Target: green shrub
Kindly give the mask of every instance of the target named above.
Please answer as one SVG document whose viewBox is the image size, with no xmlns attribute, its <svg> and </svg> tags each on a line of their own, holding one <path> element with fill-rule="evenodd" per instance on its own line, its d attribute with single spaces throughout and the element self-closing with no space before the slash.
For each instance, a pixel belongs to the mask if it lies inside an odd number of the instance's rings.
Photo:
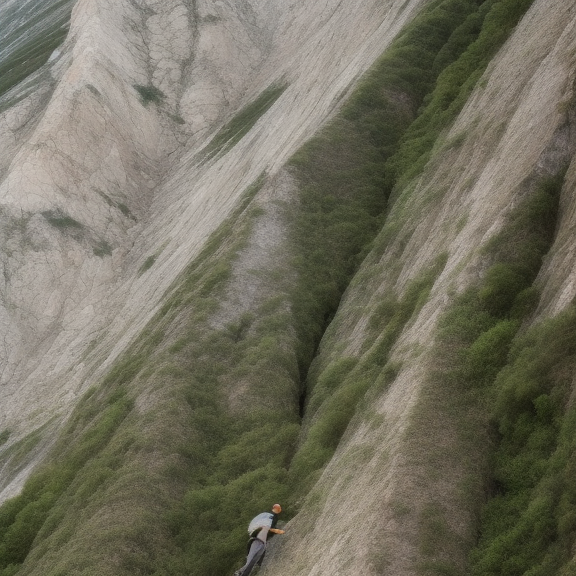
<svg viewBox="0 0 576 576">
<path fill-rule="evenodd" d="M 7 442 L 10 437 L 11 433 L 12 432 L 8 429 L 4 429 L 0 434 L 0 446 L 1 446 Z"/>
<path fill-rule="evenodd" d="M 325 399 L 338 389 L 349 374 L 358 365 L 358 359 L 353 357 L 342 357 L 330 364 L 316 377 L 310 377 L 314 370 L 312 366 L 309 375 L 309 380 L 307 387 L 307 391 L 309 402 L 306 408 L 306 412 L 308 419 L 312 416 Z"/>
<path fill-rule="evenodd" d="M 517 295 L 527 287 L 528 280 L 519 268 L 502 263 L 497 263 L 488 270 L 483 285 L 478 294 L 480 305 L 492 315 L 496 317 L 503 317 L 511 310 Z"/>
<path fill-rule="evenodd" d="M 266 90 L 265 90 L 252 102 L 247 105 L 238 112 L 235 117 L 222 127 L 200 154 L 203 159 L 207 160 L 212 158 L 218 154 L 231 148 L 241 140 L 276 101 L 282 95 L 288 84 L 270 85 Z"/>
<path fill-rule="evenodd" d="M 511 343 L 517 332 L 519 325 L 518 321 L 508 320 L 503 320 L 481 333 L 478 337 L 465 351 L 464 367 L 466 379 L 472 383 L 487 384 L 493 381 L 501 367 L 506 364 Z"/>
<path fill-rule="evenodd" d="M 165 98 L 165 94 L 158 88 L 152 85 L 134 85 L 134 87 L 138 93 L 140 97 L 142 104 L 146 106 L 150 103 L 161 104 Z"/>
</svg>

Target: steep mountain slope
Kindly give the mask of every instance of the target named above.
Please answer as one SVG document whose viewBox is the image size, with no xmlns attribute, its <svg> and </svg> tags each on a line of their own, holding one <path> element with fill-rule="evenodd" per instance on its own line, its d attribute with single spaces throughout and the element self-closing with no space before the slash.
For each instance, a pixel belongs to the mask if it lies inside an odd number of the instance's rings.
<svg viewBox="0 0 576 576">
<path fill-rule="evenodd" d="M 265 169 L 273 173 L 333 109 L 338 98 L 392 38 L 420 3 L 396 2 L 384 8 L 374 1 L 358 9 L 335 2 L 322 5 L 253 3 L 239 8 L 233 3 L 111 3 L 90 1 L 75 4 L 68 38 L 51 69 L 58 82 L 47 80 L 32 94 L 3 112 L 3 168 L 1 191 L 5 253 L 2 319 L 2 422 L 16 435 L 59 415 L 108 369 L 111 362 L 150 318 L 168 287 L 233 207 L 242 193 Z M 272 86 L 286 86 L 269 116 L 225 156 L 216 152 L 239 138 L 224 134 L 203 157 L 200 153 L 224 122 L 238 113 L 240 137 L 275 99 L 245 118 L 239 111 Z M 19 85 L 3 97 L 8 102 L 19 99 Z"/>
<path fill-rule="evenodd" d="M 382 360 L 381 384 L 363 402 L 336 453 L 290 528 L 294 535 L 266 574 L 382 573 L 395 574 L 470 574 L 466 556 L 477 538 L 479 506 L 492 490 L 488 459 L 496 439 L 490 429 L 491 403 L 478 385 L 484 370 L 497 372 L 505 360 L 513 330 L 524 331 L 550 313 L 570 307 L 575 293 L 569 289 L 572 266 L 566 264 L 566 237 L 573 189 L 574 124 L 574 20 L 568 17 L 575 9 L 564 4 L 536 3 L 498 57 L 493 61 L 450 131 L 439 140 L 422 175 L 398 189 L 376 248 L 366 259 L 329 329 L 318 362 L 321 368 L 316 385 L 334 386 L 334 376 L 349 387 L 369 371 L 357 369 L 386 342 L 386 328 L 398 320 L 398 305 L 410 298 L 417 282 L 432 271 L 434 280 L 422 289 L 417 306 L 391 353 Z M 507 311 L 498 312 L 502 325 L 479 318 L 473 307 L 463 310 L 458 296 L 483 283 L 499 258 L 493 247 L 508 243 L 496 251 L 514 251 L 504 257 L 528 265 L 530 257 L 522 247 L 530 230 L 507 236 L 505 230 L 518 207 L 542 182 L 559 175 L 562 186 L 559 217 L 550 224 L 556 239 L 534 284 L 543 293 L 536 311 L 525 316 L 523 324 Z M 558 557 L 541 569 L 538 556 L 517 563 L 509 535 L 500 534 L 501 556 L 480 574 L 561 574 Z M 519 291 L 530 285 L 494 275 L 496 287 L 484 287 L 487 308 L 499 306 L 507 290 Z M 554 401 L 571 408 L 573 360 L 567 364 L 568 391 Z M 548 526 L 538 545 L 544 548 L 555 540 L 556 527 Z M 476 347 L 473 367 L 459 367 L 468 360 L 464 346 Z M 538 457 L 545 458 L 556 449 L 569 450 L 553 440 Z M 517 535 L 527 548 L 533 524 Z M 532 460 L 521 473 L 531 476 L 538 465 Z M 563 335 L 563 352 L 569 359 L 573 354 Z M 330 410 L 328 398 L 319 405 L 318 414 Z M 438 256 L 443 254 L 445 264 L 438 275 Z M 562 552 L 564 561 L 572 555 L 569 544 Z M 573 541 L 574 524 L 564 526 Z M 503 498 L 507 489 L 500 485 L 495 492 Z M 498 326 L 512 331 L 499 337 Z M 505 517 L 513 512 L 507 509 L 497 512 Z M 535 388 L 534 398 L 546 390 Z"/>
<path fill-rule="evenodd" d="M 3 498 L 22 492 L 0 508 L 0 574 L 227 574 L 242 562 L 246 520 L 276 500 L 286 505 L 287 535 L 272 541 L 264 574 L 493 574 L 568 575 L 574 573 L 575 514 L 574 309 L 573 253 L 575 1 L 439 0 L 428 2 L 162 2 L 112 3 L 80 0 L 74 7 L 69 34 L 59 56 L 3 96 L 2 131 L 2 327 L 4 338 L 1 438 Z"/>
</svg>

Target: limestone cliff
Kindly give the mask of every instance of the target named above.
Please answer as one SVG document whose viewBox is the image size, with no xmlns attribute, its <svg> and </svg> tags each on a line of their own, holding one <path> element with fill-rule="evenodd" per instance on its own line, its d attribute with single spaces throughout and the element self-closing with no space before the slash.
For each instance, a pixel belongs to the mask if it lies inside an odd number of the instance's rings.
<svg viewBox="0 0 576 576">
<path fill-rule="evenodd" d="M 40 82 L 32 94 L 19 99 L 19 85 L 3 97 L 10 107 L 2 113 L 2 217 L 4 270 L 2 292 L 2 419 L 5 428 L 26 430 L 68 410 L 82 392 L 99 377 L 157 309 L 166 290 L 234 206 L 247 186 L 264 171 L 273 173 L 328 116 L 340 98 L 420 5 L 396 3 L 384 8 L 374 1 L 358 9 L 338 4 L 249 3 L 240 8 L 233 3 L 173 2 L 110 3 L 89 1 L 74 4 L 67 40 L 47 65 L 50 77 Z M 202 163 L 200 153 L 224 122 L 274 84 L 288 86 L 272 111 L 229 153 Z M 144 274 L 141 269 L 154 260 L 154 267 Z"/>
<path fill-rule="evenodd" d="M 1 509 L 0 576 L 48 574 L 227 574 L 241 564 L 246 521 L 270 501 L 285 503 L 286 535 L 274 539 L 262 570 L 268 575 L 573 574 L 576 494 L 570 483 L 576 460 L 574 441 L 574 249 L 576 2 L 563 0 L 328 0 L 322 1 L 80 0 L 40 10 L 33 2 L 0 6 L 0 16 L 34 40 L 54 28 L 67 31 L 63 44 L 43 44 L 46 63 L 6 87 L 0 98 L 0 253 L 4 270 L 0 286 L 0 487 Z M 15 71 L 20 66 L 17 42 L 0 44 L 0 65 Z"/>
</svg>

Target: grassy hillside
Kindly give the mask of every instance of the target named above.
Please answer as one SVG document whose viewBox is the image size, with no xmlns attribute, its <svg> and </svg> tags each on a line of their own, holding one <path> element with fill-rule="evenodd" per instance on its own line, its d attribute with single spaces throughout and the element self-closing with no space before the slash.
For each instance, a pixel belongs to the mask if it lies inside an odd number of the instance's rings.
<svg viewBox="0 0 576 576">
<path fill-rule="evenodd" d="M 374 312 L 369 325 L 370 340 L 357 358 L 341 357 L 326 366 L 316 361 L 319 344 L 362 260 L 377 261 L 399 227 L 386 221 L 388 198 L 401 196 L 405 185 L 425 164 L 437 139 L 458 113 L 481 73 L 531 2 L 526 0 L 435 0 L 407 27 L 367 75 L 333 122 L 294 156 L 289 166 L 298 188 L 292 200 L 269 204 L 260 190 L 270 183 L 265 175 L 248 190 L 236 213 L 216 234 L 167 295 L 163 309 L 102 382 L 87 393 L 67 423 L 49 459 L 29 480 L 21 495 L 0 507 L 0 576 L 19 575 L 227 574 L 243 561 L 246 519 L 278 500 L 286 504 L 285 519 L 292 517 L 333 453 L 363 398 L 387 386 L 398 368 L 389 363 L 389 352 L 404 328 L 424 303 L 447 258 L 442 254 L 400 294 L 390 294 Z M 562 404 L 538 399 L 544 394 L 561 398 L 564 384 L 539 383 L 510 415 L 504 394 L 517 395 L 513 383 L 491 384 L 506 362 L 510 346 L 520 359 L 528 341 L 511 342 L 537 297 L 530 287 L 551 240 L 558 187 L 557 181 L 542 182 L 527 205 L 520 209 L 490 253 L 493 264 L 483 282 L 459 301 L 444 322 L 445 348 L 461 333 L 461 314 L 476 318 L 476 330 L 453 349 L 458 361 L 449 376 L 459 397 L 475 403 L 479 395 L 490 397 L 502 436 L 496 451 L 495 475 L 511 498 L 516 488 L 499 461 L 523 456 L 521 445 L 513 443 L 518 426 L 526 438 L 540 421 L 529 411 L 538 405 L 550 424 L 563 414 Z M 253 274 L 263 288 L 244 312 L 230 313 L 226 304 L 242 286 L 238 265 L 260 226 L 273 213 L 286 239 L 273 264 Z M 495 545 L 503 538 L 518 548 L 518 565 L 525 561 L 522 542 L 492 519 L 499 503 L 487 507 L 484 532 L 472 563 L 481 575 L 509 549 Z M 553 562 L 562 563 L 572 536 L 568 504 L 560 493 L 556 500 L 561 547 Z M 555 445 L 569 451 L 569 425 L 554 424 L 547 433 L 546 458 Z M 277 86 L 244 110 L 242 125 L 274 103 L 283 88 Z M 242 129 L 232 124 L 214 141 L 210 155 L 233 146 Z M 544 471 L 528 486 L 518 488 L 527 503 L 552 476 Z M 441 552 L 430 560 L 434 573 L 452 573 Z M 539 559 L 546 560 L 553 537 L 541 545 Z M 522 517 L 526 508 L 498 500 Z M 502 247 L 513 242 L 520 248 L 510 255 Z M 550 470 L 561 461 L 550 458 Z"/>
<path fill-rule="evenodd" d="M 516 562 L 511 548 L 501 548 L 498 559 L 486 540 L 497 547 L 510 536 L 501 531 L 505 526 L 517 530 L 516 520 L 495 503 L 512 496 L 516 505 L 524 506 L 512 495 L 504 496 L 508 489 L 499 480 L 498 461 L 502 450 L 507 451 L 509 441 L 499 421 L 502 410 L 514 412 L 514 404 L 503 399 L 508 395 L 514 395 L 527 384 L 511 374 L 522 369 L 514 358 L 526 344 L 523 322 L 529 319 L 538 302 L 539 294 L 533 283 L 553 239 L 563 173 L 554 178 L 546 178 L 531 187 L 523 202 L 512 212 L 502 232 L 491 240 L 484 252 L 489 265 L 483 279 L 458 297 L 440 322 L 439 335 L 435 344 L 434 356 L 437 360 L 429 376 L 428 386 L 416 410 L 409 434 L 417 445 L 415 466 L 435 484 L 434 478 L 439 460 L 456 474 L 463 462 L 467 474 L 458 480 L 457 501 L 476 521 L 459 545 L 468 551 L 473 548 L 469 566 L 464 569 L 456 562 L 452 543 L 456 541 L 451 525 L 449 508 L 441 491 L 429 501 L 429 513 L 421 518 L 421 527 L 429 542 L 423 561 L 430 573 L 477 574 L 524 574 L 536 565 L 529 560 L 517 573 L 509 568 Z M 528 553 L 534 559 L 534 542 L 518 541 L 520 555 Z M 430 422 L 438 422 L 447 441 L 438 442 Z M 503 381 L 509 377 L 520 387 L 514 391 Z M 556 537 L 549 533 L 549 540 L 543 547 L 555 546 Z M 524 433 L 529 437 L 531 424 L 524 420 Z M 506 459 L 515 471 L 523 475 L 528 469 L 518 470 L 511 460 Z M 517 431 L 512 433 L 519 449 L 522 442 Z M 535 444 L 532 448 L 539 454 L 542 447 Z M 494 505 L 499 513 L 493 516 Z M 528 468 L 534 463 L 525 461 Z M 495 571 L 486 571 L 488 565 Z"/>
</svg>

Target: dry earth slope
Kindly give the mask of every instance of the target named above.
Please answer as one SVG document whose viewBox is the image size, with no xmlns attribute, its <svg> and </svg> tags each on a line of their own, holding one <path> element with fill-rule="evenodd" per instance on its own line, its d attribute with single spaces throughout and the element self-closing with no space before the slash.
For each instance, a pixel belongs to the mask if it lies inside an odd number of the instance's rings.
<svg viewBox="0 0 576 576">
<path fill-rule="evenodd" d="M 4 97 L 6 102 L 18 101 L 0 115 L 2 234 L 1 375 L 0 428 L 12 430 L 11 443 L 54 418 L 61 418 L 93 381 L 100 377 L 156 310 L 167 288 L 235 205 L 243 191 L 265 170 L 273 174 L 302 142 L 329 116 L 338 100 L 409 19 L 422 2 L 365 2 L 360 8 L 353 2 L 251 2 L 240 5 L 232 2 L 114 2 L 88 0 L 75 3 L 68 38 L 34 92 L 19 99 L 19 85 Z M 273 84 L 288 86 L 266 117 L 230 153 L 201 163 L 198 154 L 222 124 Z"/>
</svg>

